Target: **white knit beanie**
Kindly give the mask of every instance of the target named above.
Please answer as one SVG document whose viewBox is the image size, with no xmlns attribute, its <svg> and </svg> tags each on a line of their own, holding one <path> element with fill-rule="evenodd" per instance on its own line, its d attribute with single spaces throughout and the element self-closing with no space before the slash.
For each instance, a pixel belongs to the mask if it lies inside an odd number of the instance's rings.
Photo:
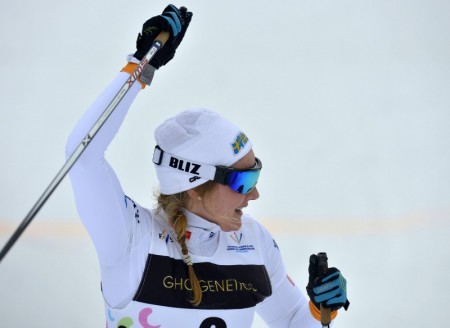
<svg viewBox="0 0 450 328">
<path fill-rule="evenodd" d="M 157 144 L 164 152 L 195 163 L 213 165 L 231 166 L 247 154 L 252 149 L 252 144 L 245 134 L 235 125 L 211 110 L 200 108 L 186 110 L 167 120 L 155 129 L 155 139 Z M 160 185 L 161 194 L 169 195 L 188 190 L 204 183 L 208 180 L 194 175 L 179 168 L 154 164 Z"/>
</svg>

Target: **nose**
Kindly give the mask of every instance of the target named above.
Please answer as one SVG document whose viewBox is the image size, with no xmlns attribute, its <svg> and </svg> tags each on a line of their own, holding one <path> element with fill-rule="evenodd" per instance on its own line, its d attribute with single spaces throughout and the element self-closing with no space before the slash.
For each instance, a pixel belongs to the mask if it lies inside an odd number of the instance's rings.
<svg viewBox="0 0 450 328">
<path fill-rule="evenodd" d="M 257 187 L 254 187 L 247 195 L 247 200 L 256 200 L 258 199 L 260 195 L 258 190 Z"/>
</svg>

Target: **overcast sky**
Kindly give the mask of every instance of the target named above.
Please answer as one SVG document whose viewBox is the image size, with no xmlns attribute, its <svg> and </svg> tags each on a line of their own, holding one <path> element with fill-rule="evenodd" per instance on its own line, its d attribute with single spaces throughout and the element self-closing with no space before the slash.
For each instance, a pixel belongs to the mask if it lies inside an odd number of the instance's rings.
<svg viewBox="0 0 450 328">
<path fill-rule="evenodd" d="M 248 208 L 257 219 L 264 221 L 277 238 L 289 271 L 301 288 L 306 284 L 309 253 L 325 250 L 349 281 L 350 311 L 339 316 L 335 327 L 422 327 L 443 325 L 447 317 L 435 304 L 449 304 L 450 268 L 448 232 L 450 228 L 450 4 L 449 0 L 301 0 L 281 1 L 187 0 L 182 3 L 195 13 L 191 26 L 173 61 L 158 71 L 152 86 L 139 95 L 107 155 L 127 194 L 146 207 L 151 207 L 157 182 L 151 159 L 154 145 L 153 130 L 160 122 L 184 109 L 199 106 L 214 109 L 237 124 L 252 140 L 256 155 L 262 160 L 263 169 L 258 187 L 262 197 Z M 83 112 L 124 65 L 126 55 L 135 51 L 135 38 L 145 20 L 161 11 L 168 3 L 159 0 L 111 1 L 3 0 L 0 13 L 0 159 L 0 237 L 3 241 L 10 232 L 1 223 L 19 224 L 64 163 L 64 149 L 68 135 Z M 70 327 L 104 322 L 95 251 L 86 237 L 82 238 L 69 220 L 78 219 L 69 182 L 66 178 L 36 217 L 44 232 L 22 237 L 0 268 L 0 288 L 5 296 L 0 301 L 6 326 L 50 327 L 58 322 Z M 59 222 L 69 223 L 67 230 L 59 229 Z M 73 299 L 86 300 L 74 307 Z M 321 219 L 328 220 L 326 224 L 316 224 Z"/>
<path fill-rule="evenodd" d="M 449 2 L 444 0 L 354 1 L 215 1 L 197 0 L 174 4 L 186 6 L 195 13 L 191 26 L 173 61 L 157 73 L 153 86 L 142 92 L 107 155 L 128 194 L 146 207 L 153 205 L 152 193 L 157 184 L 151 160 L 154 128 L 164 119 L 186 108 L 201 106 L 216 110 L 239 125 L 253 141 L 256 155 L 261 158 L 264 167 L 259 186 L 261 198 L 249 208 L 259 218 L 349 217 L 372 218 L 401 215 L 417 211 L 444 211 L 450 208 L 450 37 Z M 134 52 L 135 38 L 145 20 L 163 9 L 167 3 L 162 1 L 39 1 L 19 0 L 2 7 L 0 14 L 0 67 L 2 74 L 0 81 L 0 181 L 0 220 L 21 220 L 63 165 L 65 141 L 77 119 L 122 67 L 127 53 Z M 69 183 L 66 178 L 38 215 L 42 219 L 69 219 L 77 217 Z"/>
</svg>

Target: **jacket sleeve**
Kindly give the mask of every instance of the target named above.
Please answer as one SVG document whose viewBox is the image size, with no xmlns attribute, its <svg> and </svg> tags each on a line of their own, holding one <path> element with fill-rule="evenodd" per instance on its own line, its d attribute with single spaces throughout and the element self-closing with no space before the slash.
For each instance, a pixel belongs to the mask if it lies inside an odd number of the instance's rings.
<svg viewBox="0 0 450 328">
<path fill-rule="evenodd" d="M 111 306 L 117 306 L 128 301 L 137 287 L 146 261 L 148 250 L 148 244 L 151 237 L 151 215 L 126 196 L 116 175 L 104 156 L 106 150 L 118 131 L 133 101 L 142 87 L 141 83 L 136 82 L 131 87 L 82 154 L 69 173 L 78 213 L 94 244 L 99 260 L 102 277 L 102 290 L 105 298 Z M 82 116 L 69 136 L 66 146 L 66 156 L 69 157 L 82 141 L 108 105 L 130 76 L 127 72 L 120 72 L 114 80 L 94 102 Z"/>
<path fill-rule="evenodd" d="M 131 104 L 141 88 L 138 82 L 134 84 L 92 140 L 69 173 L 78 212 L 84 224 L 94 243 L 101 264 L 112 265 L 126 255 L 127 232 L 130 231 L 127 207 L 125 207 L 125 196 L 119 181 L 114 172 L 104 157 L 104 153 L 119 129 L 126 115 Z M 94 102 L 83 115 L 69 136 L 66 146 L 66 157 L 69 157 L 76 148 L 80 144 L 94 124 L 120 89 L 129 76 L 127 73 L 120 72 L 117 77 Z"/>
<path fill-rule="evenodd" d="M 312 316 L 309 307 L 309 301 L 300 290 L 288 275 L 285 268 L 279 248 L 275 241 L 268 231 L 262 225 L 261 227 L 266 248 L 266 255 L 265 262 L 272 286 L 272 295 L 257 306 L 257 312 L 270 328 L 284 328 L 288 327 L 293 328 L 322 328 L 321 323 Z"/>
</svg>

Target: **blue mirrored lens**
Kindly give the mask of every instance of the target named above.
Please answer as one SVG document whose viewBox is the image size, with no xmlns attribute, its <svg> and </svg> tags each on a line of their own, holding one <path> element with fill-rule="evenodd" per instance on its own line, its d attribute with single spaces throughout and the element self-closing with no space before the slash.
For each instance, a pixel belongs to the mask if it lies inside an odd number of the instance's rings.
<svg viewBox="0 0 450 328">
<path fill-rule="evenodd" d="M 228 173 L 226 180 L 226 184 L 233 190 L 242 194 L 247 194 L 256 186 L 260 174 L 260 170 L 255 171 L 242 171 L 232 172 Z"/>
</svg>

